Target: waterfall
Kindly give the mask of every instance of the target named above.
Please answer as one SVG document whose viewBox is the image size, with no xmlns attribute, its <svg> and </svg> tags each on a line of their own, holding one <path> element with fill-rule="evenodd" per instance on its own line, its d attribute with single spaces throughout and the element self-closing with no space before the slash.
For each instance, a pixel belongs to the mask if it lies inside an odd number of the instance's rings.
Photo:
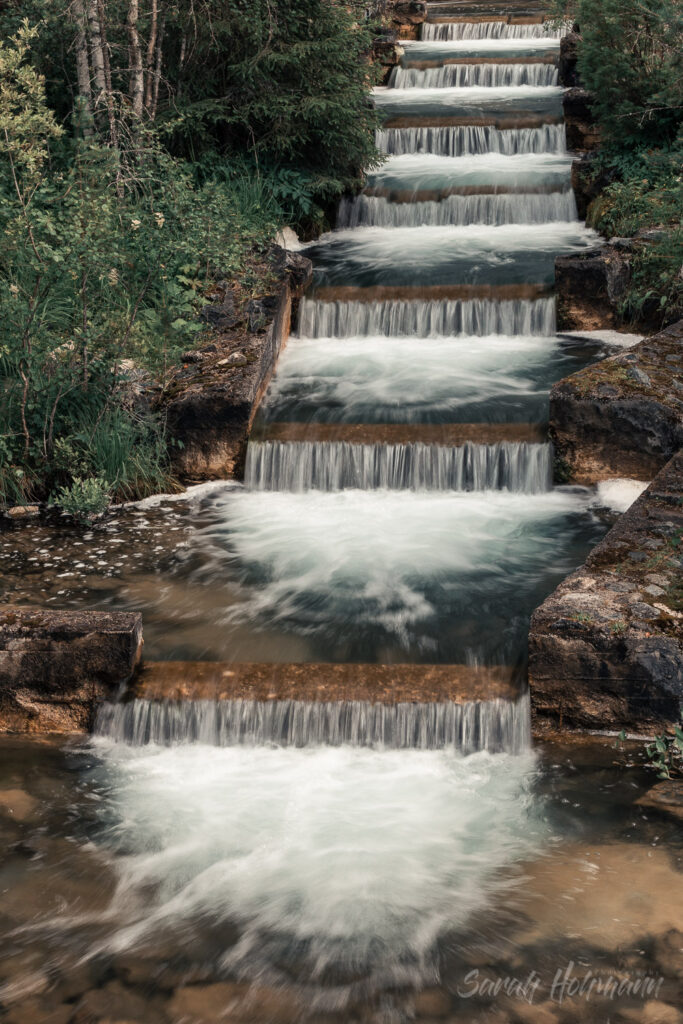
<svg viewBox="0 0 683 1024">
<path fill-rule="evenodd" d="M 278 744 L 297 747 L 346 744 L 359 747 L 427 749 L 450 748 L 465 754 L 480 751 L 522 753 L 530 744 L 529 698 L 525 695 L 515 701 L 497 698 L 490 701 L 380 704 L 363 701 L 309 702 L 290 700 L 253 701 L 245 700 L 132 701 L 125 703 L 105 703 L 99 707 L 93 734 L 136 746 L 198 743 L 219 746 Z"/>
<path fill-rule="evenodd" d="M 477 490 L 503 489 L 533 494 L 550 491 L 552 479 L 551 445 L 525 442 L 500 442 L 492 444 L 466 443 L 460 446 L 443 446 L 418 443 L 404 444 L 357 444 L 346 442 L 252 442 L 248 446 L 244 484 L 252 490 L 305 491 L 312 488 L 329 491 L 351 488 L 369 489 L 386 488 L 396 489 Z"/>
<path fill-rule="evenodd" d="M 376 145 L 381 152 L 391 155 L 402 155 L 412 153 L 430 153 L 446 156 L 457 156 L 490 153 L 494 152 L 506 155 L 552 153 L 566 153 L 566 133 L 564 124 L 547 124 L 536 128 L 500 129 L 488 126 L 417 127 L 380 129 L 376 131 Z"/>
<path fill-rule="evenodd" d="M 549 42 L 560 39 L 567 31 L 567 27 L 563 26 L 558 29 L 553 28 L 548 24 L 509 24 L 503 21 L 491 21 L 493 22 L 427 23 L 423 23 L 421 37 L 422 41 L 442 41 L 494 39 L 548 39 Z"/>
<path fill-rule="evenodd" d="M 380 302 L 339 301 L 325 302 L 305 297 L 300 304 L 299 323 L 299 334 L 304 337 L 393 336 L 450 336 L 462 334 L 471 336 L 506 335 L 533 335 L 550 336 L 555 334 L 555 299 L 549 298 L 496 301 L 491 299 L 416 301 L 389 300 Z M 416 357 L 419 353 L 419 339 L 416 343 Z"/>
<path fill-rule="evenodd" d="M 546 193 L 515 193 L 460 195 L 450 195 L 439 201 L 392 202 L 385 198 L 362 194 L 352 199 L 343 199 L 339 205 L 337 228 L 353 228 L 361 226 L 398 227 L 436 226 L 481 224 L 494 225 L 576 220 L 578 216 L 573 190 Z"/>
<path fill-rule="evenodd" d="M 556 66 L 548 63 L 526 64 L 452 64 L 423 70 L 410 67 L 394 67 L 388 85 L 392 88 L 483 87 L 535 86 L 555 86 L 558 82 L 558 70 Z"/>
</svg>

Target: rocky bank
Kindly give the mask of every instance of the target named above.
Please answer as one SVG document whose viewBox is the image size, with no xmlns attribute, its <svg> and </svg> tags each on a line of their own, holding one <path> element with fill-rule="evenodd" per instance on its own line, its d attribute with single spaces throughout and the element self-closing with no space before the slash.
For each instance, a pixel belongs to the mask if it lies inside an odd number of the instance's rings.
<svg viewBox="0 0 683 1024">
<path fill-rule="evenodd" d="M 537 732 L 545 728 L 610 730 L 649 734 L 678 722 L 683 693 L 683 451 L 674 456 L 646 490 L 591 553 L 583 566 L 568 577 L 532 615 L 529 643 L 529 679 L 535 728 Z"/>
<path fill-rule="evenodd" d="M 553 385 L 550 397 L 550 431 L 555 447 L 559 480 L 590 484 L 612 477 L 628 477 L 649 481 L 683 445 L 683 320 L 660 333 L 617 355 L 585 368 Z"/>
</svg>

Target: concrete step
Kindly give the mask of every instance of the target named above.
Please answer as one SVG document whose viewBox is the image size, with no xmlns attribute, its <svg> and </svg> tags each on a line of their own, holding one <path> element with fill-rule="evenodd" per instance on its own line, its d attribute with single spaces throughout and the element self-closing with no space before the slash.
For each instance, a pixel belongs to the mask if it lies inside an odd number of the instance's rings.
<svg viewBox="0 0 683 1024">
<path fill-rule="evenodd" d="M 511 666 L 475 667 L 464 665 L 288 663 L 154 662 L 145 664 L 129 691 L 129 697 L 148 700 L 224 700 L 364 701 L 389 704 L 401 703 L 464 702 L 516 698 L 521 691 L 517 673 Z"/>
<path fill-rule="evenodd" d="M 421 424 L 400 423 L 380 424 L 273 422 L 272 422 L 253 435 L 254 441 L 303 442 L 343 442 L 361 445 L 381 445 L 420 444 L 444 447 L 457 447 L 468 443 L 489 445 L 504 442 L 544 443 L 548 438 L 545 425 L 529 423 L 489 423 Z"/>
<path fill-rule="evenodd" d="M 348 285 L 334 285 L 313 287 L 307 294 L 307 298 L 328 302 L 338 301 L 377 302 L 396 300 L 403 301 L 434 301 L 488 299 L 499 301 L 522 299 L 534 300 L 551 294 L 552 288 L 547 284 L 477 285 L 473 284 L 418 286 L 381 286 L 367 287 Z"/>
</svg>

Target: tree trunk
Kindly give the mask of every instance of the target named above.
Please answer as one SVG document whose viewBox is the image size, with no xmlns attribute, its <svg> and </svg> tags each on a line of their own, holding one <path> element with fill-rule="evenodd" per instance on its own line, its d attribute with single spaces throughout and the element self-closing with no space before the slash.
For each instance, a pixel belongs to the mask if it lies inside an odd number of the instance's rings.
<svg viewBox="0 0 683 1024">
<path fill-rule="evenodd" d="M 106 87 L 104 67 L 104 58 L 97 0 L 88 0 L 88 22 L 90 33 L 90 47 L 91 61 L 94 74 L 95 85 L 98 93 L 97 100 L 101 99 L 106 94 Z"/>
<path fill-rule="evenodd" d="M 155 64 L 151 106 L 150 111 L 150 116 L 154 120 L 156 116 L 158 104 L 163 52 L 162 48 L 165 28 L 166 15 L 164 11 L 162 16 L 158 35 Z"/>
<path fill-rule="evenodd" d="M 86 28 L 86 15 L 83 0 L 72 0 L 69 13 L 77 31 L 74 42 L 80 109 L 81 128 L 85 136 L 92 136 L 93 132 L 92 123 L 92 97 Z"/>
<path fill-rule="evenodd" d="M 133 113 L 138 117 L 142 117 L 144 106 L 144 73 L 141 44 L 137 27 L 139 10 L 138 0 L 129 0 L 127 19 L 127 30 L 129 45 L 130 82 L 130 94 Z"/>
<path fill-rule="evenodd" d="M 112 85 L 110 55 L 107 37 L 107 29 L 106 12 L 103 0 L 97 0 L 98 20 L 99 24 L 105 86 L 105 91 L 110 132 L 110 143 L 113 148 L 118 148 L 118 133 L 116 121 L 114 98 Z"/>
<path fill-rule="evenodd" d="M 154 75 L 155 57 L 159 19 L 159 5 L 158 0 L 151 0 L 151 21 L 146 53 L 145 68 L 145 87 L 144 106 L 149 113 L 152 107 Z"/>
</svg>

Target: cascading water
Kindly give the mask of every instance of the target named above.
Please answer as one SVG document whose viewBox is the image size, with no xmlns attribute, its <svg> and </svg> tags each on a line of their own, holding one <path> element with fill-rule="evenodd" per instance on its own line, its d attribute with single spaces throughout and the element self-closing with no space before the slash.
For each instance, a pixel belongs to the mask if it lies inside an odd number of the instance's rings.
<svg viewBox="0 0 683 1024">
<path fill-rule="evenodd" d="M 423 225 L 457 225 L 478 224 L 495 225 L 525 223 L 546 223 L 550 221 L 568 221 L 576 218 L 576 205 L 573 192 L 569 190 L 550 194 L 449 196 L 440 201 L 393 203 L 382 197 L 360 195 L 350 200 L 345 198 L 339 206 L 338 228 L 352 228 L 362 226 L 397 227 L 413 227 Z"/>
<path fill-rule="evenodd" d="M 360 701 L 310 702 L 286 700 L 253 701 L 239 700 L 182 702 L 138 700 L 129 703 L 105 704 L 99 708 L 94 734 L 137 746 L 193 743 L 219 746 L 278 744 L 299 747 L 322 745 L 425 750 L 448 748 L 467 755 L 477 751 L 523 753 L 530 744 L 529 701 L 526 696 L 515 701 L 498 699 L 484 702 L 375 704 Z"/>
<path fill-rule="evenodd" d="M 545 444 L 501 443 L 491 445 L 466 443 L 457 447 L 443 447 L 418 443 L 391 445 L 370 445 L 328 442 L 287 443 L 273 442 L 252 442 L 249 447 L 244 482 L 249 489 L 304 491 L 314 488 L 323 490 L 388 488 L 395 489 L 481 490 L 504 489 L 528 493 L 549 491 L 552 476 L 552 461 L 549 446 Z"/>
<path fill-rule="evenodd" d="M 490 126 L 431 126 L 391 127 L 378 130 L 376 137 L 376 145 L 380 152 L 387 154 L 429 153 L 447 156 L 459 156 L 471 154 L 498 153 L 506 155 L 523 154 L 566 153 L 566 132 L 564 124 L 548 124 L 540 127 L 501 129 Z"/>
<path fill-rule="evenodd" d="M 397 123 L 377 131 L 377 146 L 391 158 L 369 177 L 367 192 L 340 204 L 338 231 L 310 247 L 316 273 L 247 452 L 244 486 L 226 490 L 197 541 L 199 582 L 237 581 L 215 625 L 236 637 L 247 622 L 287 634 L 295 678 L 313 649 L 319 662 L 459 667 L 460 674 L 489 672 L 487 694 L 453 700 L 393 700 L 390 688 L 372 700 L 229 699 L 231 669 L 227 668 L 224 699 L 135 700 L 100 707 L 92 749 L 113 776 L 102 813 L 114 814 L 109 842 L 122 853 L 117 928 L 100 949 L 113 957 L 179 928 L 189 949 L 199 936 L 218 935 L 217 976 L 288 988 L 300 1002 L 297 1014 L 336 1011 L 363 1020 L 373 999 L 438 978 L 439 949 L 510 880 L 515 863 L 542 848 L 547 829 L 532 793 L 535 769 L 526 696 L 502 700 L 489 685 L 494 670 L 511 686 L 523 657 L 529 613 L 560 575 L 576 564 L 585 499 L 574 490 L 553 491 L 551 445 L 533 440 L 545 415 L 548 388 L 566 358 L 555 334 L 555 302 L 547 292 L 554 250 L 580 248 L 589 238 L 576 221 L 563 124 L 558 124 L 555 57 L 559 35 L 543 26 L 498 22 L 423 25 L 423 43 L 410 45 L 385 94 L 374 98 Z M 434 125 L 434 109 L 450 121 L 474 119 L 481 123 Z M 487 103 L 485 89 L 499 90 L 499 102 Z M 464 106 L 454 92 L 473 87 Z"/>
<path fill-rule="evenodd" d="M 437 68 L 420 69 L 397 67 L 393 69 L 389 84 L 391 88 L 487 87 L 532 86 L 556 86 L 558 81 L 558 69 L 552 64 L 518 65 L 484 64 L 474 65 L 448 65 Z"/>
<path fill-rule="evenodd" d="M 567 31 L 566 27 L 556 29 L 547 24 L 509 24 L 503 21 L 485 21 L 483 22 L 425 23 L 422 27 L 422 40 L 446 41 L 451 40 L 512 39 L 538 39 L 559 40 Z"/>
</svg>

